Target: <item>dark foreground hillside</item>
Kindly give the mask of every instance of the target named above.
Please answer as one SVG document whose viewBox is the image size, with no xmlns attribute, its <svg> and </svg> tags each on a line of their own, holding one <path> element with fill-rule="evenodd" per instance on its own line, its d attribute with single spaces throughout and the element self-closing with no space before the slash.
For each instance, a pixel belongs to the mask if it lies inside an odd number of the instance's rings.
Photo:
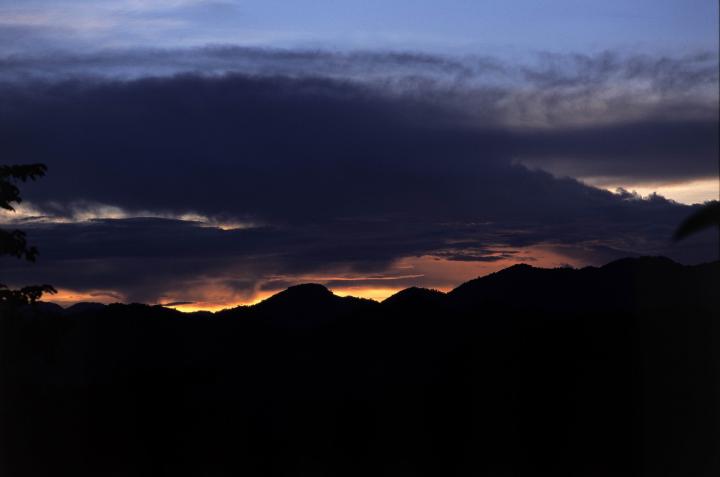
<svg viewBox="0 0 720 477">
<path fill-rule="evenodd" d="M 68 311 L 46 304 L 20 310 L 1 310 L 2 342 L 0 476 L 227 476 L 231 475 L 394 476 L 720 476 L 720 262 L 688 268 L 661 258 L 624 259 L 600 268 L 544 270 L 521 265 L 466 283 L 447 294 L 420 289 L 407 289 L 382 303 L 335 296 L 318 284 L 293 287 L 260 304 L 214 314 L 188 314 L 142 305 L 78 306 Z"/>
</svg>

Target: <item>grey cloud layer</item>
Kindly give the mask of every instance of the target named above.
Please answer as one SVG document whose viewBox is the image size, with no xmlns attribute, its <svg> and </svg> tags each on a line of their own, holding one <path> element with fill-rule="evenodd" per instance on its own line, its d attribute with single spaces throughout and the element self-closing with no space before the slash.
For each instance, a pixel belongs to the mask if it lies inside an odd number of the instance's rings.
<svg viewBox="0 0 720 477">
<path fill-rule="evenodd" d="M 472 122 L 527 127 L 550 127 L 610 123 L 656 118 L 717 120 L 718 82 L 718 62 L 716 54 L 704 53 L 674 57 L 620 54 L 609 52 L 594 55 L 540 54 L 518 63 L 487 56 L 441 56 L 415 52 L 390 52 L 362 51 L 346 52 L 266 49 L 231 46 L 215 46 L 189 49 L 134 49 L 79 53 L 56 52 L 32 55 L 24 54 L 0 56 L 0 82 L 59 81 L 85 77 L 128 80 L 149 77 L 167 77 L 179 74 L 214 76 L 232 74 L 241 76 L 319 78 L 357 82 L 384 92 L 402 96 L 418 96 L 464 115 Z"/>
<path fill-rule="evenodd" d="M 413 51 L 362 51 L 300 50 L 263 48 L 227 45 L 180 49 L 121 49 L 84 52 L 54 51 L 50 53 L 22 53 L 1 55 L 2 80 L 45 77 L 64 79 L 78 75 L 87 76 L 134 78 L 145 76 L 163 76 L 183 73 L 318 76 L 363 79 L 419 76 L 438 80 L 442 79 L 468 83 L 488 83 L 494 80 L 544 88 L 597 86 L 611 81 L 617 84 L 629 81 L 647 83 L 656 91 L 674 94 L 680 91 L 689 92 L 701 87 L 713 92 L 712 86 L 718 82 L 717 53 L 705 52 L 675 56 L 656 56 L 645 54 L 622 54 L 610 51 L 593 55 L 542 53 L 512 62 L 498 57 L 473 55 L 445 56 Z M 19 37 L 19 27 L 1 27 L 10 31 L 9 37 Z"/>
<path fill-rule="evenodd" d="M 598 208 L 606 211 L 590 210 L 596 217 L 585 217 L 579 214 L 559 223 L 507 219 L 502 223 L 460 223 L 356 221 L 329 222 L 308 226 L 262 227 L 254 229 L 227 231 L 199 226 L 187 221 L 152 219 L 97 220 L 79 224 L 37 225 L 28 224 L 24 227 L 41 250 L 40 260 L 35 265 L 3 258 L 3 278 L 14 284 L 49 282 L 63 288 L 88 292 L 109 291 L 128 301 L 156 302 L 169 295 L 192 300 L 203 299 L 204 287 L 223 287 L 226 299 L 249 300 L 260 290 L 276 290 L 304 280 L 309 276 L 320 277 L 328 286 L 438 286 L 437 277 L 416 275 L 413 270 L 398 271 L 391 266 L 398 258 L 428 255 L 446 260 L 486 262 L 509 258 L 525 247 L 550 243 L 567 256 L 585 263 L 598 264 L 629 255 L 644 254 L 663 254 L 682 261 L 693 262 L 713 259 L 717 246 L 717 234 L 704 234 L 686 243 L 672 244 L 669 239 L 675 225 L 690 209 L 658 198 L 654 200 L 619 199 L 603 192 L 606 200 Z M 350 279 L 338 280 L 331 276 L 346 276 Z M 525 254 L 523 260 L 533 259 Z"/>
<path fill-rule="evenodd" d="M 718 147 L 717 105 L 690 101 L 674 108 L 685 114 L 672 114 L 672 109 L 652 107 L 641 115 L 600 122 L 533 128 L 506 125 L 508 111 L 526 118 L 549 110 L 533 99 L 502 91 L 487 90 L 479 98 L 476 90 L 440 90 L 414 83 L 412 91 L 398 94 L 365 83 L 316 77 L 249 76 L 233 75 L 210 77 L 193 75 L 123 81 L 78 79 L 58 82 L 7 83 L 0 85 L 0 134 L 7 156 L 23 160 L 42 160 L 52 166 L 56 156 L 61 165 L 43 188 L 47 198 L 86 199 L 136 208 L 196 207 L 191 195 L 159 194 L 153 183 L 175 181 L 176 189 L 190 191 L 204 181 L 218 184 L 196 208 L 209 213 L 231 212 L 254 214 L 270 208 L 287 209 L 281 196 L 266 193 L 269 186 L 303 196 L 317 213 L 325 208 L 322 197 L 346 198 L 344 208 L 353 215 L 351 204 L 359 195 L 377 192 L 362 200 L 367 212 L 374 212 L 374 199 L 402 210 L 404 202 L 425 201 L 430 209 L 445 192 L 436 186 L 440 180 L 482 184 L 485 169 L 515 161 L 548 168 L 561 175 L 630 178 L 635 182 L 664 180 L 669 182 L 717 176 Z M 404 191 L 407 173 L 412 175 L 424 192 L 421 198 Z M 97 179 L 103 173 L 113 176 L 112 186 Z M 560 100 L 556 105 L 555 116 L 568 106 Z M 465 207 L 465 197 L 451 208 Z M 125 193 L 134 184 L 134 195 Z"/>
<path fill-rule="evenodd" d="M 546 242 L 564 246 L 594 262 L 630 254 L 665 253 L 687 262 L 716 259 L 716 238 L 707 236 L 690 246 L 670 247 L 669 236 L 691 208 L 657 198 L 642 201 L 609 193 L 516 164 L 520 161 L 542 166 L 550 161 L 567 161 L 563 170 L 578 174 L 606 174 L 637 179 L 686 179 L 717 174 L 717 107 L 702 101 L 686 83 L 687 95 L 666 95 L 687 114 L 669 117 L 670 103 L 645 108 L 640 115 L 570 126 L 559 120 L 540 128 L 508 126 L 506 116 L 511 109 L 537 111 L 536 103 L 514 90 L 499 88 L 437 87 L 437 82 L 406 79 L 381 89 L 377 83 L 314 75 L 230 75 L 168 76 L 127 81 L 100 79 L 9 81 L 0 84 L 0 145 L 9 162 L 46 162 L 49 176 L 22 189 L 37 208 L 62 214 L 74 202 L 110 204 L 128 210 L 152 210 L 175 217 L 191 211 L 216 219 L 245 221 L 261 225 L 247 230 L 224 231 L 175 220 L 125 220 L 53 225 L 26 224 L 42 253 L 37 267 L 2 260 L 7 283 L 47 281 L 68 289 L 115 289 L 136 300 L 152 301 L 168 290 L 193 288 L 201 277 L 214 277 L 245 294 L 279 277 L 346 269 L 361 274 L 383 274 L 397 258 L 430 254 L 449 260 L 493 260 L 498 246 L 505 252 Z M 395 58 L 387 61 L 432 63 L 429 58 Z"/>
</svg>

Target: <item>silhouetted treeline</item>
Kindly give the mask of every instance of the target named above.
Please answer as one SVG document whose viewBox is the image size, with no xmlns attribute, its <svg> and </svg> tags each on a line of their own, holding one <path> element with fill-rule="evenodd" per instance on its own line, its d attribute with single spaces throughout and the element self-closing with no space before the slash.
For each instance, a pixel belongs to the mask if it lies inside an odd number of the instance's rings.
<svg viewBox="0 0 720 477">
<path fill-rule="evenodd" d="M 711 476 L 719 473 L 720 262 L 686 267 L 662 258 L 625 259 L 599 268 L 546 270 L 520 265 L 464 284 L 447 294 L 416 288 L 405 290 L 382 303 L 335 296 L 320 285 L 300 285 L 256 305 L 221 312 L 188 314 L 146 305 L 79 305 L 67 310 L 44 303 L 2 312 L 2 406 L 0 472 L 3 476 L 167 476 L 291 475 L 366 476 L 370 475 L 591 476 Z"/>
</svg>

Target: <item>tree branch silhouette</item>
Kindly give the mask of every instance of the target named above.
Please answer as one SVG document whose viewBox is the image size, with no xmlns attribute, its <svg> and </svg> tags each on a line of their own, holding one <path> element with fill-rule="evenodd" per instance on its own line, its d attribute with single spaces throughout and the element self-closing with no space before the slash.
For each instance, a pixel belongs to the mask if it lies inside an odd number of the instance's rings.
<svg viewBox="0 0 720 477">
<path fill-rule="evenodd" d="M 15 212 L 14 204 L 22 203 L 18 183 L 43 177 L 48 169 L 44 164 L 31 164 L 29 165 L 0 165 L 0 208 Z M 25 233 L 20 230 L 6 230 L 0 229 L 0 256 L 5 255 L 13 256 L 19 259 L 24 259 L 30 262 L 35 262 L 38 252 L 37 248 L 28 244 Z M 15 290 L 0 282 L 0 304 L 30 304 L 36 302 L 46 293 L 56 293 L 55 289 L 50 285 L 45 284 L 28 286 Z"/>
<path fill-rule="evenodd" d="M 705 204 L 705 205 L 685 219 L 675 232 L 673 237 L 675 241 L 683 239 L 704 229 L 713 226 L 720 226 L 720 201 L 712 201 Z"/>
</svg>

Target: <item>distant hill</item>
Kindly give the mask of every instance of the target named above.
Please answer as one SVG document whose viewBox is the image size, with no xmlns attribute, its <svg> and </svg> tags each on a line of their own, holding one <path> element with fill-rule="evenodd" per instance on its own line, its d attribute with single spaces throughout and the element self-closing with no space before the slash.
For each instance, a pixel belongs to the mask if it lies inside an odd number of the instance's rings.
<svg viewBox="0 0 720 477">
<path fill-rule="evenodd" d="M 486 303 L 499 303 L 515 307 L 576 311 L 588 308 L 597 311 L 622 310 L 637 307 L 658 308 L 686 304 L 716 304 L 720 287 L 720 262 L 697 266 L 684 266 L 664 257 L 642 257 L 617 260 L 599 268 L 589 267 L 576 270 L 569 268 L 548 269 L 536 268 L 524 264 L 516 265 L 493 274 L 467 282 L 450 292 L 450 299 L 459 306 L 471 306 Z"/>
<path fill-rule="evenodd" d="M 457 309 L 486 305 L 501 304 L 517 307 L 552 309 L 574 309 L 592 304 L 595 310 L 636 306 L 663 307 L 685 303 L 713 303 L 720 286 L 720 262 L 691 266 L 682 265 L 664 257 L 642 257 L 621 259 L 600 267 L 544 269 L 525 264 L 518 264 L 494 273 L 464 283 L 446 294 L 440 291 L 414 287 L 400 291 L 381 302 L 384 307 L 398 307 L 421 308 L 425 306 L 451 306 Z M 376 302 L 361 298 L 336 296 L 322 284 L 302 284 L 291 287 L 253 306 L 243 306 L 214 313 L 218 316 L 229 317 L 253 312 L 287 318 L 289 313 L 297 317 L 318 312 L 322 314 L 350 311 L 356 308 L 372 310 Z M 64 309 L 58 305 L 42 302 L 34 307 L 41 313 L 73 314 L 99 311 L 108 306 L 99 303 L 81 302 Z"/>
<path fill-rule="evenodd" d="M 100 303 L 90 302 L 80 302 L 66 308 L 64 311 L 69 314 L 79 313 L 96 312 L 102 310 L 106 305 Z"/>
<path fill-rule="evenodd" d="M 618 260 L 602 267 L 543 269 L 521 264 L 465 283 L 448 293 L 409 287 L 381 302 L 335 295 L 319 283 L 294 286 L 257 304 L 214 313 L 183 313 L 160 306 L 86 303 L 63 309 L 53 303 L 0 311 L 2 405 L 0 411 L 0 476 L 305 475 L 672 476 L 720 475 L 720 262 L 687 267 L 658 256 Z"/>
<path fill-rule="evenodd" d="M 601 267 L 543 269 L 524 264 L 515 265 L 495 273 L 466 282 L 446 294 L 439 291 L 413 287 L 401 291 L 383 301 L 381 307 L 395 309 L 446 306 L 458 310 L 469 311 L 477 307 L 501 305 L 516 308 L 532 308 L 546 310 L 579 310 L 590 306 L 596 311 L 622 310 L 639 306 L 657 308 L 687 304 L 716 304 L 720 287 L 720 262 L 694 266 L 684 266 L 664 257 L 641 257 L 617 260 Z M 255 310 L 267 314 L 302 316 L 308 312 L 348 312 L 356 308 L 373 309 L 373 301 L 351 297 L 337 297 L 324 286 L 317 284 L 305 284 L 292 287 L 273 296 L 254 306 L 223 311 L 218 315 L 231 316 Z"/>
</svg>

